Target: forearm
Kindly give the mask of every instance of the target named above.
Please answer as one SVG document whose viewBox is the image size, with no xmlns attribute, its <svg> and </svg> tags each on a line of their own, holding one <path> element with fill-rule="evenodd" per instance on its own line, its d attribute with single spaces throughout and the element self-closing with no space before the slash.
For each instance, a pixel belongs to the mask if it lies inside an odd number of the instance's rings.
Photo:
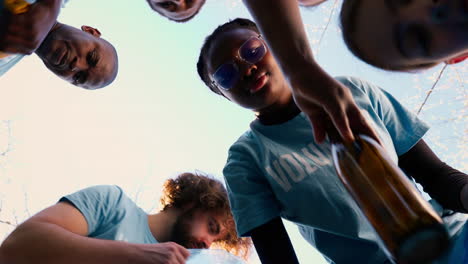
<svg viewBox="0 0 468 264">
<path fill-rule="evenodd" d="M 70 264 L 116 264 L 139 263 L 134 260 L 139 256 L 139 251 L 135 245 L 123 242 L 95 239 L 77 235 L 64 229 L 57 225 L 48 223 L 32 222 L 27 222 L 17 228 L 4 242 L 0 248 L 0 263 L 17 264 L 27 264 L 31 263 L 44 264 L 61 264 L 65 263 Z"/>
<path fill-rule="evenodd" d="M 453 168 L 441 161 L 426 144 L 422 139 L 411 149 L 400 157 L 399 164 L 403 171 L 414 178 L 417 182 L 421 184 L 426 192 L 433 198 L 446 208 L 462 212 L 468 212 L 468 192 L 468 175 Z"/>
<path fill-rule="evenodd" d="M 315 63 L 313 56 L 300 14 L 297 0 L 243 0 L 249 10 L 264 37 L 267 42 L 270 49 L 274 55 L 287 78 L 294 70 L 306 63 Z"/>
<path fill-rule="evenodd" d="M 466 213 L 468 206 L 468 193 L 466 189 L 468 186 L 468 175 L 455 169 L 444 163 L 443 163 L 437 168 L 427 169 L 424 179 L 419 181 L 429 195 L 435 199 L 446 208 L 456 211 Z"/>
<path fill-rule="evenodd" d="M 260 259 L 263 264 L 282 264 L 286 263 L 290 264 L 299 263 L 288 235 L 280 217 L 278 217 L 252 231 L 252 239 Z"/>
</svg>

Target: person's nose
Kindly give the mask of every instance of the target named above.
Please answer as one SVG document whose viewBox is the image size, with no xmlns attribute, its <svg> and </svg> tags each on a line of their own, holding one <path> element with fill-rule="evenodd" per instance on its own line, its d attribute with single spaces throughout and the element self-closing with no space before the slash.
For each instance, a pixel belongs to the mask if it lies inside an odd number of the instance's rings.
<svg viewBox="0 0 468 264">
<path fill-rule="evenodd" d="M 256 65 L 254 64 L 249 64 L 247 68 L 246 75 L 249 76 L 254 75 L 252 74 L 256 73 L 257 69 L 258 69 Z"/>
<path fill-rule="evenodd" d="M 255 74 L 258 69 L 258 67 L 254 64 L 253 64 L 246 62 L 242 62 L 242 67 L 241 65 L 242 73 L 242 79 L 246 79 L 250 77 Z"/>
<path fill-rule="evenodd" d="M 204 239 L 204 244 L 206 249 L 210 248 L 211 244 L 213 243 L 214 239 L 210 237 L 211 238 L 208 238 Z"/>
<path fill-rule="evenodd" d="M 78 58 L 80 57 L 76 57 L 70 62 L 69 66 L 69 70 L 73 72 L 82 71 L 87 69 L 87 64 L 85 60 Z"/>
</svg>

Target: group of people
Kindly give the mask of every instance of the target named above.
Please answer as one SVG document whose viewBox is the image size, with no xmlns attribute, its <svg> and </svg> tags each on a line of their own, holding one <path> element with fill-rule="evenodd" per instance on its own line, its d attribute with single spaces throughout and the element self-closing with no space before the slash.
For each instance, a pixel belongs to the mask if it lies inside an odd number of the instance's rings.
<svg viewBox="0 0 468 264">
<path fill-rule="evenodd" d="M 139 208 L 117 186 L 94 186 L 63 197 L 57 203 L 32 217 L 16 228 L 0 247 L 0 263 L 14 264 L 35 262 L 48 263 L 184 263 L 188 256 L 187 248 L 208 248 L 215 245 L 239 255 L 247 256 L 252 241 L 262 263 L 299 263 L 281 219 L 296 223 L 303 238 L 317 249 L 329 263 L 389 263 L 393 261 L 379 245 L 379 238 L 340 181 L 333 166 L 327 132 L 335 128 L 344 141 L 351 141 L 359 134 L 366 134 L 379 142 L 393 161 L 414 181 L 420 184 L 432 199 L 428 201 L 443 220 L 451 239 L 450 247 L 434 264 L 468 263 L 468 228 L 466 224 L 468 209 L 468 176 L 446 164 L 437 157 L 423 139 L 429 127 L 400 103 L 386 90 L 356 77 L 330 77 L 315 61 L 302 24 L 298 6 L 317 5 L 327 0 L 243 0 L 256 22 L 240 17 L 217 27 L 202 45 L 196 67 L 201 79 L 211 91 L 244 108 L 252 110 L 256 115 L 249 128 L 231 147 L 223 173 L 226 185 L 206 175 L 185 173 L 166 182 L 162 200 L 163 210 L 150 216 Z M 402 71 L 420 70 L 442 63 L 462 62 L 468 55 L 468 8 L 466 1 L 452 0 L 442 1 L 344 0 L 341 12 L 341 24 L 345 43 L 356 56 L 370 64 L 385 70 Z M 36 53 L 50 70 L 75 85 L 89 89 L 101 88 L 111 83 L 117 73 L 117 53 L 110 43 L 100 38 L 98 29 L 83 26 L 81 31 L 57 22 L 48 23 L 44 17 L 33 45 L 23 45 L 17 35 L 19 24 L 7 24 L 17 19 L 7 15 L 0 23 L 0 50 L 16 54 Z M 197 14 L 204 0 L 148 0 L 149 6 L 162 15 L 179 22 L 186 22 Z M 38 0 L 31 10 L 50 18 L 57 15 L 61 0 Z M 55 9 L 45 11 L 47 6 Z"/>
</svg>

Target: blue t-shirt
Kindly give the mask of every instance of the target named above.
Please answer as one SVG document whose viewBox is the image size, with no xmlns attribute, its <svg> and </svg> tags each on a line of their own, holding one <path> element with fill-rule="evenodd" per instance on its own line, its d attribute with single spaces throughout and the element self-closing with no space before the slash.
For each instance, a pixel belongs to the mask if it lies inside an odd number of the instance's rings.
<svg viewBox="0 0 468 264">
<path fill-rule="evenodd" d="M 102 185 L 87 188 L 61 198 L 60 202 L 69 202 L 79 210 L 86 219 L 88 226 L 88 236 L 94 238 L 122 241 L 133 243 L 149 244 L 158 242 L 151 233 L 148 222 L 148 215 L 129 198 L 123 192 L 118 186 L 110 186 Z"/>
<path fill-rule="evenodd" d="M 239 234 L 248 235 L 251 230 L 262 225 L 275 218 L 282 217 L 297 224 L 302 235 L 309 243 L 313 245 L 329 260 L 338 263 L 384 263 L 387 258 L 377 244 L 377 236 L 337 176 L 332 161 L 330 142 L 319 145 L 314 142 L 311 125 L 305 115 L 301 113 L 293 119 L 281 124 L 265 126 L 256 120 L 251 123 L 250 130 L 243 134 L 230 148 L 227 163 L 223 171 L 229 195 L 231 206 Z M 407 110 L 389 94 L 378 87 L 355 78 L 341 77 L 338 80 L 350 89 L 355 101 L 378 135 L 384 147 L 392 160 L 397 163 L 398 156 L 403 154 L 416 144 L 428 130 L 428 126 Z M 458 232 L 466 219 L 460 214 L 452 214 L 450 218 L 443 218 L 452 234 Z M 446 213 L 435 201 L 431 201 L 440 214 Z"/>
<path fill-rule="evenodd" d="M 17 64 L 25 55 L 21 54 L 14 54 L 7 57 L 1 58 L 0 61 L 0 77 L 10 70 L 13 66 Z M 64 5 L 70 0 L 62 0 L 62 7 L 64 7 Z M 35 0 L 28 0 L 28 2 L 32 4 L 37 1 Z"/>
</svg>

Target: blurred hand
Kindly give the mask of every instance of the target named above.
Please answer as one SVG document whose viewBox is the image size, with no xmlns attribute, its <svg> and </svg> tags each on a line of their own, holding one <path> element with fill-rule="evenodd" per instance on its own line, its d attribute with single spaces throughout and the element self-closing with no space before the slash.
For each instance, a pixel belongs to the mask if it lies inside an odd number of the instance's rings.
<svg viewBox="0 0 468 264">
<path fill-rule="evenodd" d="M 333 127 L 337 130 L 345 142 L 354 141 L 354 135 L 361 134 L 365 134 L 371 137 L 380 143 L 379 138 L 362 114 L 355 102 L 349 89 L 328 75 L 317 65 L 312 63 L 295 71 L 293 76 L 287 76 L 293 91 L 293 95 L 296 102 L 299 107 L 308 117 L 313 126 L 314 136 L 317 143 L 322 143 L 326 137 L 328 128 Z"/>
<path fill-rule="evenodd" d="M 32 4 L 27 12 L 20 14 L 12 14 L 5 10 L 0 15 L 0 51 L 15 54 L 32 54 L 40 45 L 56 22 L 62 0 L 39 0 L 34 4 Z"/>
<path fill-rule="evenodd" d="M 143 261 L 138 261 L 138 263 L 145 264 L 182 264 L 186 263 L 186 259 L 188 258 L 190 254 L 188 250 L 176 243 L 172 242 L 165 242 L 167 243 L 151 244 L 146 244 L 142 245 L 144 254 Z"/>
</svg>

